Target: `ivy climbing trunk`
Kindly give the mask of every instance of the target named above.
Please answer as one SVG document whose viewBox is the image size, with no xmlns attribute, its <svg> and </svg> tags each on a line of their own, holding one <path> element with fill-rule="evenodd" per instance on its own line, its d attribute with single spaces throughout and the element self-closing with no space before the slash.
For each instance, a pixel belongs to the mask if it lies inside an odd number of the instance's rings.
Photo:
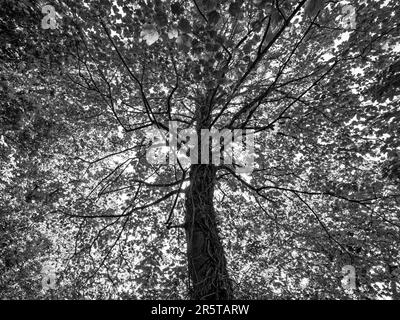
<svg viewBox="0 0 400 320">
<path fill-rule="evenodd" d="M 195 299 L 214 300 L 229 299 L 233 298 L 230 279 L 229 278 L 226 265 L 226 260 L 221 240 L 218 233 L 216 217 L 213 205 L 213 196 L 216 174 L 216 169 L 214 165 L 202 164 L 193 164 L 190 171 L 190 185 L 186 192 L 186 224 L 187 252 L 189 273 L 191 284 L 191 297 Z"/>
</svg>

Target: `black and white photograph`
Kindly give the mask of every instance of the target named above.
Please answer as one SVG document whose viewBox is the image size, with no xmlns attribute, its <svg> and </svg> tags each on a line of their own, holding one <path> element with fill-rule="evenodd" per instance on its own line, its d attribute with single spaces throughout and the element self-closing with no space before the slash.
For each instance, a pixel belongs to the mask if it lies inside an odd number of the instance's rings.
<svg viewBox="0 0 400 320">
<path fill-rule="evenodd" d="M 0 0 L 0 300 L 117 300 L 154 301 L 145 313 L 158 319 L 177 319 L 189 314 L 221 316 L 248 315 L 252 301 L 303 300 L 400 300 L 400 0 Z"/>
</svg>

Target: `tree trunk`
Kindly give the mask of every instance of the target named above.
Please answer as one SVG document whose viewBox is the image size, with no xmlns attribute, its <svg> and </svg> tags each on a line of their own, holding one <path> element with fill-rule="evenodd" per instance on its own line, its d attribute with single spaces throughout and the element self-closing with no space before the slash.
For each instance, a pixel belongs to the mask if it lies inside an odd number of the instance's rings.
<svg viewBox="0 0 400 320">
<path fill-rule="evenodd" d="M 186 221 L 185 225 L 187 244 L 187 251 L 189 275 L 191 283 L 190 294 L 193 299 L 215 300 L 228 299 L 233 299 L 232 289 L 226 266 L 226 260 L 221 240 L 218 234 L 215 211 L 213 205 L 213 195 L 215 183 L 216 169 L 214 165 L 202 164 L 193 164 L 190 173 L 190 185 L 186 192 Z"/>
</svg>

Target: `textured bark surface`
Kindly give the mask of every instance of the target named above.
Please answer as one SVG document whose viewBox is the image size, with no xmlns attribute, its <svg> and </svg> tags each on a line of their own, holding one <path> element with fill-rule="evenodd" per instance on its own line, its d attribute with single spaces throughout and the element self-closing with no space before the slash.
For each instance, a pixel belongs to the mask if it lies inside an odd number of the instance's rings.
<svg viewBox="0 0 400 320">
<path fill-rule="evenodd" d="M 226 266 L 226 261 L 222 244 L 218 232 L 215 213 L 213 205 L 213 196 L 216 172 L 215 166 L 211 165 L 198 164 L 192 166 L 190 173 L 190 185 L 186 192 L 186 226 L 187 252 L 189 272 L 191 283 L 191 297 L 195 299 L 216 300 L 233 298 L 231 286 Z"/>
</svg>

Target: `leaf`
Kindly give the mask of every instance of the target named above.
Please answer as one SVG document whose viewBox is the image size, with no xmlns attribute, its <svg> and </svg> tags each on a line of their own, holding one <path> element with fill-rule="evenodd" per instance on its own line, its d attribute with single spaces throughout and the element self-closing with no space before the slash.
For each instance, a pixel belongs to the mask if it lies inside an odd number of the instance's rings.
<svg viewBox="0 0 400 320">
<path fill-rule="evenodd" d="M 172 29 L 168 32 L 168 38 L 170 39 L 177 38 L 179 34 L 178 35 L 178 30 L 174 28 Z"/>
<path fill-rule="evenodd" d="M 220 14 L 216 11 L 213 11 L 209 12 L 207 16 L 208 20 L 209 23 L 213 25 L 217 24 L 220 19 Z"/>
<path fill-rule="evenodd" d="M 164 12 L 158 11 L 155 16 L 154 19 L 155 23 L 159 26 L 162 27 L 167 25 L 168 23 L 168 18 L 166 14 Z"/>
<path fill-rule="evenodd" d="M 248 43 L 246 43 L 243 47 L 243 52 L 247 54 L 249 54 L 252 50 L 252 43 L 250 42 Z"/>
<path fill-rule="evenodd" d="M 324 4 L 324 0 L 309 0 L 306 5 L 305 9 L 305 13 L 311 18 L 312 18 L 323 8 Z"/>
<path fill-rule="evenodd" d="M 156 26 L 154 26 L 150 24 L 145 24 L 147 25 L 144 25 L 142 30 L 140 34 L 140 38 L 141 37 L 146 41 L 147 45 L 151 46 L 153 44 L 159 39 L 159 34 L 155 27 Z"/>
<path fill-rule="evenodd" d="M 262 28 L 262 24 L 261 21 L 257 21 L 259 20 L 255 21 L 251 23 L 251 27 L 253 28 L 254 32 L 258 33 L 261 29 Z"/>
<path fill-rule="evenodd" d="M 191 46 L 191 38 L 189 36 L 185 35 L 178 36 L 176 42 L 178 46 L 182 48 L 185 47 L 190 48 Z"/>
<path fill-rule="evenodd" d="M 229 14 L 233 16 L 234 17 L 238 16 L 240 14 L 241 10 L 241 4 L 237 2 L 233 2 L 235 3 L 231 3 L 228 10 Z"/>
<path fill-rule="evenodd" d="M 217 1 L 213 0 L 202 0 L 202 5 L 205 11 L 208 12 L 214 10 L 215 10 L 217 3 Z"/>
<path fill-rule="evenodd" d="M 271 19 L 271 29 L 274 30 L 274 29 L 278 28 L 280 23 L 283 19 L 280 13 L 276 8 L 272 7 L 271 10 L 270 21 Z"/>
<path fill-rule="evenodd" d="M 171 10 L 174 15 L 178 15 L 178 16 L 182 14 L 184 11 L 184 10 L 180 4 L 178 3 L 180 2 L 176 2 L 171 5 Z"/>
<path fill-rule="evenodd" d="M 191 32 L 191 25 L 189 21 L 185 18 L 181 18 L 178 23 L 178 30 L 179 28 L 182 32 L 189 33 Z"/>
</svg>

